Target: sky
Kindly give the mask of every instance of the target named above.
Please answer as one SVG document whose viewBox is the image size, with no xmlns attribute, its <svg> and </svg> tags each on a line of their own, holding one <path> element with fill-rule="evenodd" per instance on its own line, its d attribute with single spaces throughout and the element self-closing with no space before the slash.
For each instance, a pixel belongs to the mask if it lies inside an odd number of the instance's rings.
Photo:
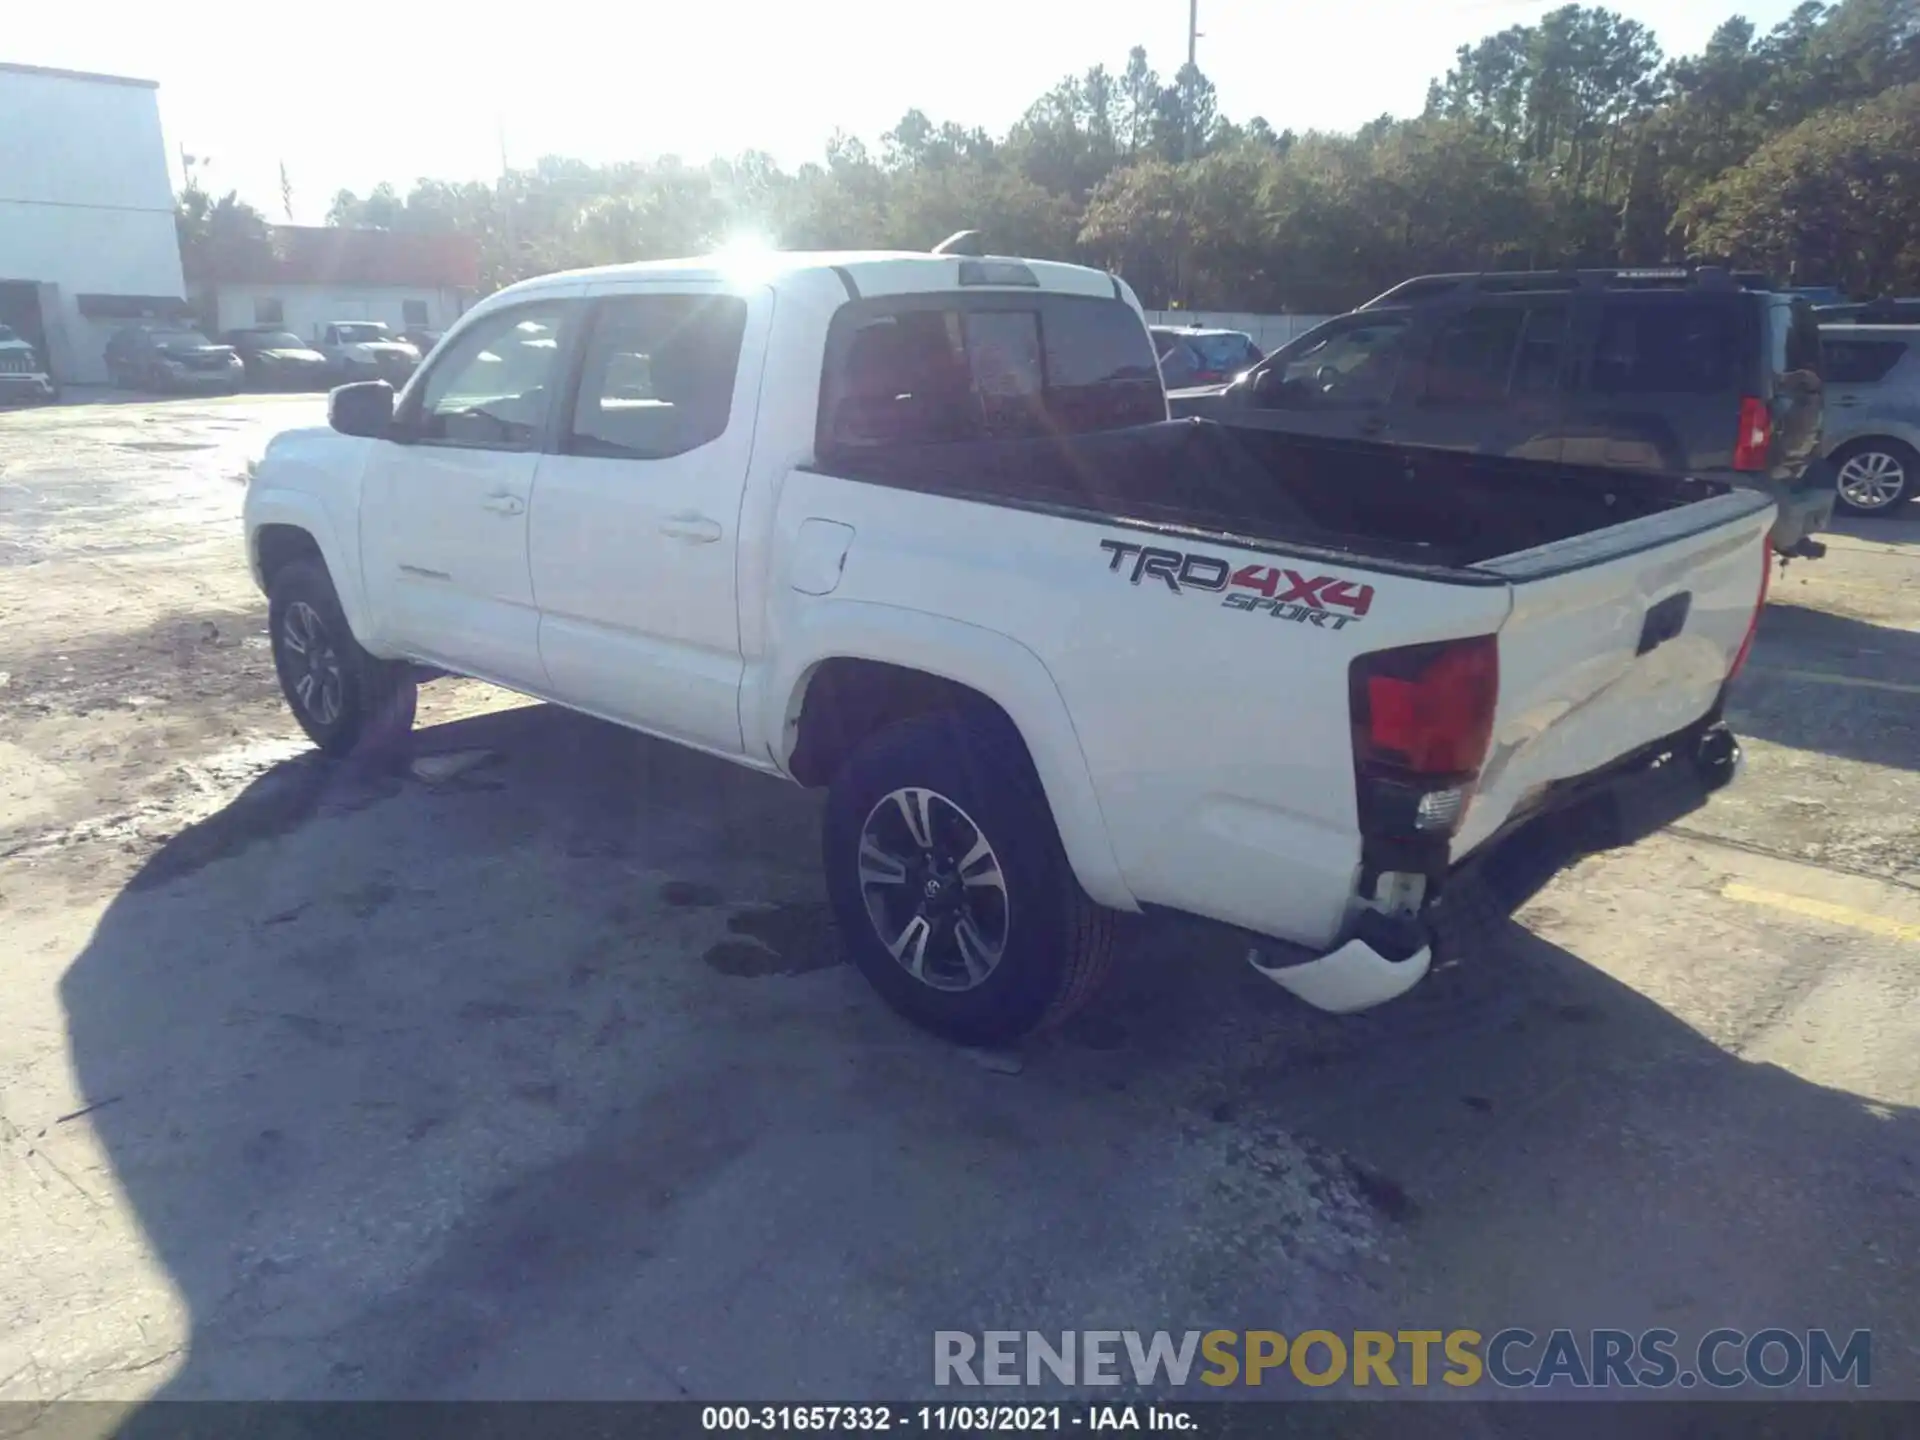
<svg viewBox="0 0 1920 1440">
<path fill-rule="evenodd" d="M 817 158 L 836 127 L 873 143 L 909 108 L 999 134 L 1060 77 L 1102 62 L 1118 73 L 1135 43 L 1166 78 L 1185 60 L 1188 0 L 765 0 L 761 3 L 539 0 L 509 8 L 488 0 L 452 7 L 391 0 L 383 7 L 274 6 L 218 0 L 71 3 L 9 6 L 4 57 L 11 61 L 156 79 L 176 185 L 184 150 L 208 190 L 234 189 L 277 221 L 285 219 L 279 176 L 285 164 L 297 223 L 320 224 L 334 191 L 392 181 L 403 193 L 415 178 L 482 179 L 550 153 L 603 162 L 675 154 L 693 162 L 759 148 L 790 168 Z M 1216 84 L 1222 113 L 1242 121 L 1261 114 L 1277 129 L 1350 129 L 1382 113 L 1415 114 L 1458 46 L 1547 13 L 1555 0 L 1200 0 L 1199 64 Z M 1727 15 L 1742 12 L 1764 32 L 1789 12 L 1793 0 L 1620 0 L 1612 7 L 1652 27 L 1668 55 L 1694 53 Z"/>
</svg>

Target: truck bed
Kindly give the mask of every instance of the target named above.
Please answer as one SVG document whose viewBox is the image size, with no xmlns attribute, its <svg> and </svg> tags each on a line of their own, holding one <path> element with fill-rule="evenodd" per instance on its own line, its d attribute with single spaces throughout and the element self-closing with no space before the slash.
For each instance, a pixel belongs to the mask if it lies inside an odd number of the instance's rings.
<svg viewBox="0 0 1920 1440">
<path fill-rule="evenodd" d="M 1189 418 L 1134 428 L 1044 439 L 882 449 L 837 454 L 822 467 L 845 477 L 1075 516 L 1218 534 L 1244 544 L 1301 547 L 1428 571 L 1457 571 L 1726 494 L 1730 487 L 1713 481 L 1238 428 Z"/>
</svg>

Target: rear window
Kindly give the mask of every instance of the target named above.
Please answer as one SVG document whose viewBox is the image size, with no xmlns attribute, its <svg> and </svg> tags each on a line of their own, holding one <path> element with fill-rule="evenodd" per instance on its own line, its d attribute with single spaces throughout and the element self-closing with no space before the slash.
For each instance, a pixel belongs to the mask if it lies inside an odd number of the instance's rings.
<svg viewBox="0 0 1920 1440">
<path fill-rule="evenodd" d="M 851 448 L 1025 438 L 1123 428 L 1165 419 L 1164 393 L 1153 347 L 1136 313 L 1119 301 L 1067 296 L 964 296 L 938 295 L 856 301 L 840 309 L 830 328 L 818 426 L 818 451 L 823 455 Z"/>
<path fill-rule="evenodd" d="M 1209 368 L 1226 371 L 1238 371 L 1257 363 L 1262 357 L 1248 337 L 1242 334 L 1187 336 L 1187 342 L 1206 364 Z"/>
<path fill-rule="evenodd" d="M 1832 384 L 1871 384 L 1883 380 L 1905 354 L 1906 346 L 1898 341 L 1879 341 L 1835 340 L 1829 337 L 1822 346 L 1825 377 Z"/>
<path fill-rule="evenodd" d="M 1616 395 L 1725 393 L 1739 388 L 1742 373 L 1743 321 L 1736 307 L 1722 303 L 1682 302 L 1650 297 L 1644 301 L 1612 300 L 1603 305 L 1592 365 L 1592 389 L 1598 393 Z"/>
</svg>

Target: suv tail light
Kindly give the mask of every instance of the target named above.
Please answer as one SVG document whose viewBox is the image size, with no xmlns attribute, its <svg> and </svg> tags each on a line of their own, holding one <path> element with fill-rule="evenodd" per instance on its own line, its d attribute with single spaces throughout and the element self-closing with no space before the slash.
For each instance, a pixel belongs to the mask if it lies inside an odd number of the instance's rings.
<svg viewBox="0 0 1920 1440">
<path fill-rule="evenodd" d="M 1741 471 L 1765 471 L 1768 467 L 1768 457 L 1772 436 L 1772 414 L 1767 402 L 1748 396 L 1741 401 L 1738 432 L 1733 462 L 1734 469 Z"/>
<path fill-rule="evenodd" d="M 1770 537 L 1763 536 L 1761 547 L 1762 562 L 1759 592 L 1749 626 L 1726 678 L 1729 683 L 1738 676 L 1747 661 L 1756 638 L 1759 624 L 1769 594 L 1772 565 L 1772 551 Z"/>
<path fill-rule="evenodd" d="M 1490 746 L 1498 692 L 1498 650 L 1494 635 L 1464 640 L 1399 648 L 1357 656 L 1350 669 L 1350 702 L 1358 792 L 1363 832 L 1380 836 L 1447 835 L 1459 828 Z"/>
</svg>

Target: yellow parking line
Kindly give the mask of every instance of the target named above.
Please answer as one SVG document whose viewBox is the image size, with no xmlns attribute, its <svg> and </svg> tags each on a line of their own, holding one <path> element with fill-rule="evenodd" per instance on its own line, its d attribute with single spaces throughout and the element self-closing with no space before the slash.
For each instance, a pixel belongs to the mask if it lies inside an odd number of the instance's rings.
<svg viewBox="0 0 1920 1440">
<path fill-rule="evenodd" d="M 1781 678 L 1850 687 L 1873 689 L 1908 694 L 1920 695 L 1920 684 L 1864 678 L 1823 672 L 1817 672 L 1756 665 L 1752 672 Z"/>
<path fill-rule="evenodd" d="M 1738 882 L 1729 882 L 1722 889 L 1723 898 L 1766 906 L 1813 919 L 1823 920 L 1884 937 L 1912 943 L 1920 943 L 1920 925 L 1878 916 L 1844 905 L 1768 890 Z"/>
</svg>

